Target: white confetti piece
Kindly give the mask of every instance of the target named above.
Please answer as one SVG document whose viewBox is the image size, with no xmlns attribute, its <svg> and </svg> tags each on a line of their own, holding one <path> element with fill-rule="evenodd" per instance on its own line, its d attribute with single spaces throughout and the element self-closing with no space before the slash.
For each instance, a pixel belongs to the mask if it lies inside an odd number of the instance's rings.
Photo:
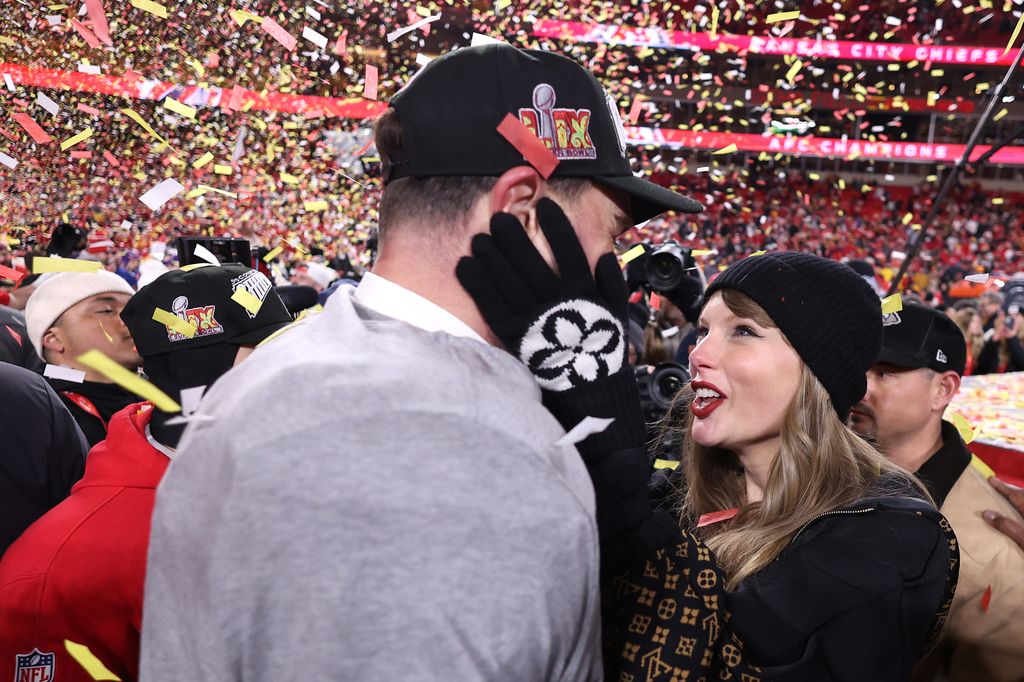
<svg viewBox="0 0 1024 682">
<path fill-rule="evenodd" d="M 193 252 L 193 255 L 215 266 L 220 266 L 221 264 L 218 258 L 204 246 L 201 244 L 197 244 Z"/>
<path fill-rule="evenodd" d="M 555 446 L 574 445 L 582 441 L 593 434 L 603 432 L 610 424 L 614 422 L 614 418 L 598 418 L 587 416 L 562 437 L 555 442 Z"/>
<path fill-rule="evenodd" d="M 965 276 L 965 280 L 976 283 L 986 283 L 989 277 L 989 273 L 984 273 L 980 274 L 973 274 Z"/>
<path fill-rule="evenodd" d="M 315 45 L 321 49 L 326 49 L 328 41 L 327 37 L 312 29 L 305 25 L 302 32 L 302 37 Z"/>
<path fill-rule="evenodd" d="M 95 75 L 101 75 L 101 70 L 99 66 L 95 65 L 83 64 L 79 64 L 78 69 L 79 72 Z"/>
<path fill-rule="evenodd" d="M 43 374 L 45 377 L 77 383 L 81 383 L 85 380 L 86 372 L 67 367 L 49 364 L 47 364 Z"/>
<path fill-rule="evenodd" d="M 441 15 L 440 14 L 436 14 L 424 18 L 410 25 L 387 34 L 387 42 L 391 42 L 432 22 L 440 19 Z"/>
<path fill-rule="evenodd" d="M 306 5 L 305 10 L 306 14 L 316 20 L 320 20 L 321 16 L 320 12 L 313 8 Z"/>
<path fill-rule="evenodd" d="M 0 164 L 2 164 L 13 170 L 17 168 L 18 162 L 13 158 L 4 153 L 0 152 Z"/>
<path fill-rule="evenodd" d="M 6 86 L 9 91 L 15 92 L 15 86 L 12 79 L 10 75 L 4 72 L 3 77 Z"/>
<path fill-rule="evenodd" d="M 475 47 L 480 45 L 499 44 L 505 44 L 504 41 L 499 40 L 486 35 L 474 32 L 471 39 L 471 47 Z"/>
<path fill-rule="evenodd" d="M 140 201 L 152 210 L 155 211 L 159 210 L 167 201 L 176 196 L 184 190 L 184 186 L 172 178 L 163 181 L 148 191 L 140 197 Z"/>
<path fill-rule="evenodd" d="M 180 392 L 180 402 L 182 409 L 182 414 L 187 417 L 192 415 L 196 410 L 206 388 L 206 385 L 182 389 Z"/>
<path fill-rule="evenodd" d="M 57 115 L 59 111 L 59 107 L 57 103 L 43 93 L 37 93 L 36 103 L 47 111 L 52 115 Z"/>
</svg>

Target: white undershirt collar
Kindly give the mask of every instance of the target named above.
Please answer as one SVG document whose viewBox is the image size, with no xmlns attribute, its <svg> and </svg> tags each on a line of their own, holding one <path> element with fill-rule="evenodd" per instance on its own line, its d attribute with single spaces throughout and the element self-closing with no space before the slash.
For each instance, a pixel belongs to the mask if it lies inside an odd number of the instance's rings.
<svg viewBox="0 0 1024 682">
<path fill-rule="evenodd" d="M 423 297 L 393 282 L 373 273 L 366 273 L 353 294 L 355 299 L 361 304 L 381 314 L 404 322 L 429 332 L 441 331 L 457 337 L 468 338 L 487 343 L 482 337 L 464 322 L 445 309 Z"/>
</svg>

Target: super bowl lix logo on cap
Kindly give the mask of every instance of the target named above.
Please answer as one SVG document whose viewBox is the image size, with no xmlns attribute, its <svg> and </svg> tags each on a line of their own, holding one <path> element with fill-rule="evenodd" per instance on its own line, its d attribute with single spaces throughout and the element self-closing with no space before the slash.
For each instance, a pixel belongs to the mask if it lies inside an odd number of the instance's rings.
<svg viewBox="0 0 1024 682">
<path fill-rule="evenodd" d="M 197 331 L 194 338 L 224 333 L 224 327 L 215 319 L 216 305 L 211 305 L 194 307 L 190 308 L 188 298 L 184 296 L 178 296 L 172 303 L 172 313 L 195 327 Z M 169 328 L 167 328 L 168 338 L 172 343 L 191 338 Z"/>
<path fill-rule="evenodd" d="M 589 132 L 589 126 L 592 113 L 590 109 L 555 108 L 556 94 L 553 87 L 546 83 L 541 83 L 534 88 L 532 99 L 533 108 L 520 108 L 518 113 L 520 121 L 534 134 L 548 146 L 559 160 L 597 159 L 597 152 Z"/>
<path fill-rule="evenodd" d="M 261 302 L 263 302 L 272 288 L 272 284 L 266 276 L 257 270 L 252 270 L 230 280 L 233 293 L 241 287 Z M 247 308 L 246 309 L 250 319 L 254 319 L 259 312 L 255 313 Z"/>
<path fill-rule="evenodd" d="M 41 652 L 35 647 L 32 652 L 25 654 L 16 654 L 16 664 L 14 682 L 50 682 L 54 680 L 55 656 L 53 652 Z"/>
</svg>

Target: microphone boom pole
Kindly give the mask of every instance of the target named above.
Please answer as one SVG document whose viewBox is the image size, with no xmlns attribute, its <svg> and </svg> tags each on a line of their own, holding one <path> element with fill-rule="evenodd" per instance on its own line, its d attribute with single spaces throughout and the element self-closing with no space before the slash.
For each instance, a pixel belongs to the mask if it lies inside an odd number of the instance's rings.
<svg viewBox="0 0 1024 682">
<path fill-rule="evenodd" d="M 962 169 L 969 161 L 971 155 L 981 136 L 983 130 L 993 115 L 996 104 L 1000 101 L 1007 86 L 1024 55 L 1024 47 L 1018 49 L 1015 58 L 1008 68 L 1002 80 L 993 93 L 986 109 L 970 135 L 963 155 L 956 163 L 946 178 L 928 213 L 916 235 L 910 238 L 906 256 L 897 274 L 891 282 L 887 295 L 892 295 L 896 292 L 911 263 L 918 253 L 925 233 L 937 216 L 943 200 L 957 180 Z"/>
</svg>

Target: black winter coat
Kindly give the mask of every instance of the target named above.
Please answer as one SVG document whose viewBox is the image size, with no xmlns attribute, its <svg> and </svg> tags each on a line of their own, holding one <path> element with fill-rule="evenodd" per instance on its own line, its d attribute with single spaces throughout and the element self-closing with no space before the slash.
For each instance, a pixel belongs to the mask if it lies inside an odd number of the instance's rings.
<svg viewBox="0 0 1024 682">
<path fill-rule="evenodd" d="M 0 555 L 32 523 L 65 498 L 83 473 L 87 444 L 75 421 L 42 376 L 20 367 L 0 362 L 0 479 Z"/>
</svg>

